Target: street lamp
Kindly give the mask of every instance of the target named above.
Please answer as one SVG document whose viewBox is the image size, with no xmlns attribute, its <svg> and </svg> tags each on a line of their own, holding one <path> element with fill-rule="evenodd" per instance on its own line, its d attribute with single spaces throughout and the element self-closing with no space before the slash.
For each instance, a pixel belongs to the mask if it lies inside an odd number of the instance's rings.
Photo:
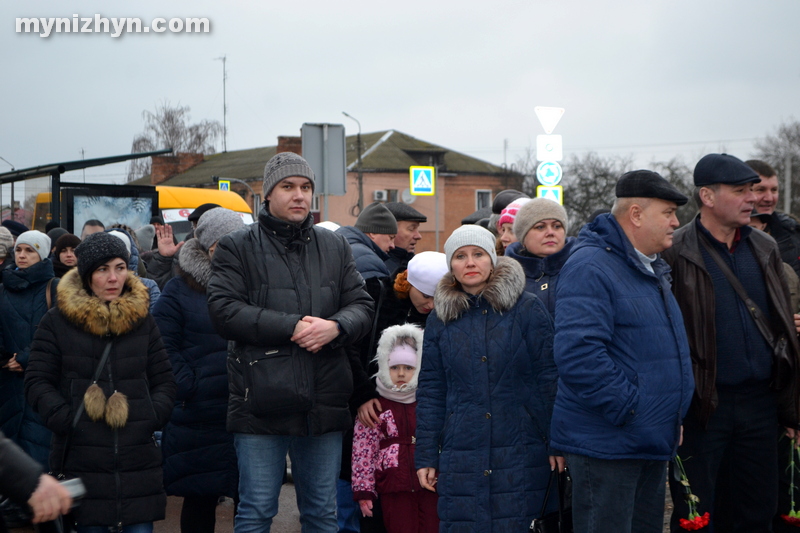
<svg viewBox="0 0 800 533">
<path fill-rule="evenodd" d="M 361 128 L 360 121 L 343 111 L 343 115 L 355 121 L 358 125 L 357 144 L 357 162 L 358 176 L 357 180 L 358 188 L 358 200 L 357 207 L 358 213 L 354 213 L 352 209 L 350 213 L 354 216 L 360 214 L 363 208 L 363 177 L 362 170 L 361 147 Z"/>
<path fill-rule="evenodd" d="M 256 215 L 257 213 L 255 204 L 255 200 L 256 196 L 253 190 L 248 183 L 242 180 L 236 178 L 232 178 L 216 176 L 212 176 L 212 180 L 217 185 L 220 179 L 240 183 L 246 186 L 249 191 L 250 191 L 253 204 L 253 211 Z"/>
</svg>

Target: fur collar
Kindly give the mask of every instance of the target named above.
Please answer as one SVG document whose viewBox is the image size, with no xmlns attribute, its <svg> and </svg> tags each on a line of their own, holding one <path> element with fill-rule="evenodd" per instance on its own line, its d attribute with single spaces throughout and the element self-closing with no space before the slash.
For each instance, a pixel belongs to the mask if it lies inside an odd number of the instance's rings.
<svg viewBox="0 0 800 533">
<path fill-rule="evenodd" d="M 191 287 L 199 292 L 205 292 L 209 282 L 212 271 L 211 266 L 211 261 L 206 251 L 204 251 L 196 238 L 192 238 L 185 242 L 180 251 L 178 259 L 178 265 L 185 275 L 183 277 Z"/>
<path fill-rule="evenodd" d="M 402 337 L 410 337 L 415 340 L 417 347 L 417 363 L 416 368 L 417 370 L 409 381 L 403 388 L 409 392 L 417 388 L 419 370 L 421 369 L 421 363 L 423 343 L 423 330 L 417 326 L 410 324 L 404 324 L 388 327 L 382 333 L 377 346 L 376 355 L 374 359 L 378 364 L 378 373 L 374 376 L 381 381 L 387 388 L 391 390 L 393 386 L 389 370 L 388 359 L 389 355 L 394 347 L 396 340 Z"/>
<path fill-rule="evenodd" d="M 121 295 L 107 305 L 97 297 L 89 294 L 84 288 L 76 267 L 68 272 L 57 286 L 57 304 L 60 311 L 70 322 L 88 333 L 98 336 L 126 334 L 133 330 L 149 313 L 149 291 L 133 272 L 129 271 L 125 284 L 125 289 Z"/>
<path fill-rule="evenodd" d="M 525 290 L 525 274 L 520 264 L 515 260 L 505 257 L 499 257 L 497 264 L 489 278 L 487 286 L 478 296 L 488 302 L 495 312 L 502 313 L 511 309 Z M 462 290 L 452 273 L 447 273 L 438 284 L 434 297 L 434 305 L 438 318 L 446 323 L 458 319 L 471 305 L 472 295 Z"/>
</svg>

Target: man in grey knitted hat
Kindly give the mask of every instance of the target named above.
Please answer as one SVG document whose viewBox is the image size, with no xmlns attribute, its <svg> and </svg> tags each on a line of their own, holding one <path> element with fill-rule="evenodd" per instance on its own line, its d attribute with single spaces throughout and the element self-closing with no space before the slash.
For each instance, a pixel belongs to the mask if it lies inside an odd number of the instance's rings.
<svg viewBox="0 0 800 533">
<path fill-rule="evenodd" d="M 389 202 L 384 204 L 394 216 L 397 221 L 397 233 L 394 240 L 394 249 L 389 252 L 389 259 L 385 262 L 389 271 L 393 273 L 399 270 L 405 270 L 409 262 L 416 252 L 416 243 L 423 238 L 419 230 L 420 224 L 427 222 L 427 217 L 409 205 L 401 202 Z"/>
<path fill-rule="evenodd" d="M 229 396 L 227 428 L 234 436 L 240 475 L 236 531 L 268 531 L 277 508 L 287 451 L 292 457 L 301 521 L 308 530 L 337 532 L 336 503 L 336 482 L 339 474 L 343 432 L 353 427 L 347 402 L 352 394 L 353 372 L 345 349 L 366 335 L 370 328 L 373 306 L 344 237 L 328 230 L 315 228 L 310 212 L 315 176 L 303 158 L 293 153 L 279 153 L 266 164 L 263 189 L 265 203 L 255 224 L 219 238 L 214 252 L 211 277 L 207 291 L 210 316 L 218 332 L 232 343 L 228 364 Z M 206 240 L 202 230 L 197 238 Z"/>
</svg>

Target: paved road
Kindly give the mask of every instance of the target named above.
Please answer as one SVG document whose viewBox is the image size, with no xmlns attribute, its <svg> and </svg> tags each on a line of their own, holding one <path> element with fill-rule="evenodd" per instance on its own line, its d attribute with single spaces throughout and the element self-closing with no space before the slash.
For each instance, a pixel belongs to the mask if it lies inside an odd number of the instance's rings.
<svg viewBox="0 0 800 533">
<path fill-rule="evenodd" d="M 294 484 L 284 484 L 279 501 L 279 512 L 273 522 L 272 533 L 300 533 L 299 515 L 296 504 Z M 180 533 L 180 511 L 182 498 L 174 497 L 168 497 L 168 503 L 166 520 L 157 522 L 154 529 L 154 533 Z M 215 533 L 233 533 L 233 507 L 232 500 L 226 499 L 224 503 L 220 504 L 217 509 L 217 520 Z M 664 533 L 668 532 L 669 517 L 672 511 L 672 503 L 667 490 L 667 499 L 665 507 L 665 516 Z M 15 529 L 11 533 L 29 533 L 35 531 L 31 528 Z"/>
<path fill-rule="evenodd" d="M 294 484 L 284 484 L 279 501 L 279 514 L 274 518 L 271 532 L 276 533 L 300 533 L 299 513 L 296 504 Z M 183 498 L 175 497 L 168 497 L 166 519 L 155 523 L 154 533 L 180 533 L 180 512 Z M 217 509 L 217 518 L 215 533 L 233 533 L 233 505 L 232 500 L 226 499 L 224 503 L 220 504 Z M 12 533 L 31 533 L 35 530 L 31 528 L 12 529 Z"/>
</svg>

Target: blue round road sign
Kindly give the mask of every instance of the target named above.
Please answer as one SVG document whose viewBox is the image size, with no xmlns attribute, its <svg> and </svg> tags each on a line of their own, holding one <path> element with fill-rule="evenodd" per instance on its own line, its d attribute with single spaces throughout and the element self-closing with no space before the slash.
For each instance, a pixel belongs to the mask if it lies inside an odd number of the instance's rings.
<svg viewBox="0 0 800 533">
<path fill-rule="evenodd" d="M 539 164 L 537 168 L 537 178 L 540 184 L 547 186 L 555 186 L 562 180 L 562 169 L 558 162 L 550 161 L 546 161 Z"/>
</svg>

